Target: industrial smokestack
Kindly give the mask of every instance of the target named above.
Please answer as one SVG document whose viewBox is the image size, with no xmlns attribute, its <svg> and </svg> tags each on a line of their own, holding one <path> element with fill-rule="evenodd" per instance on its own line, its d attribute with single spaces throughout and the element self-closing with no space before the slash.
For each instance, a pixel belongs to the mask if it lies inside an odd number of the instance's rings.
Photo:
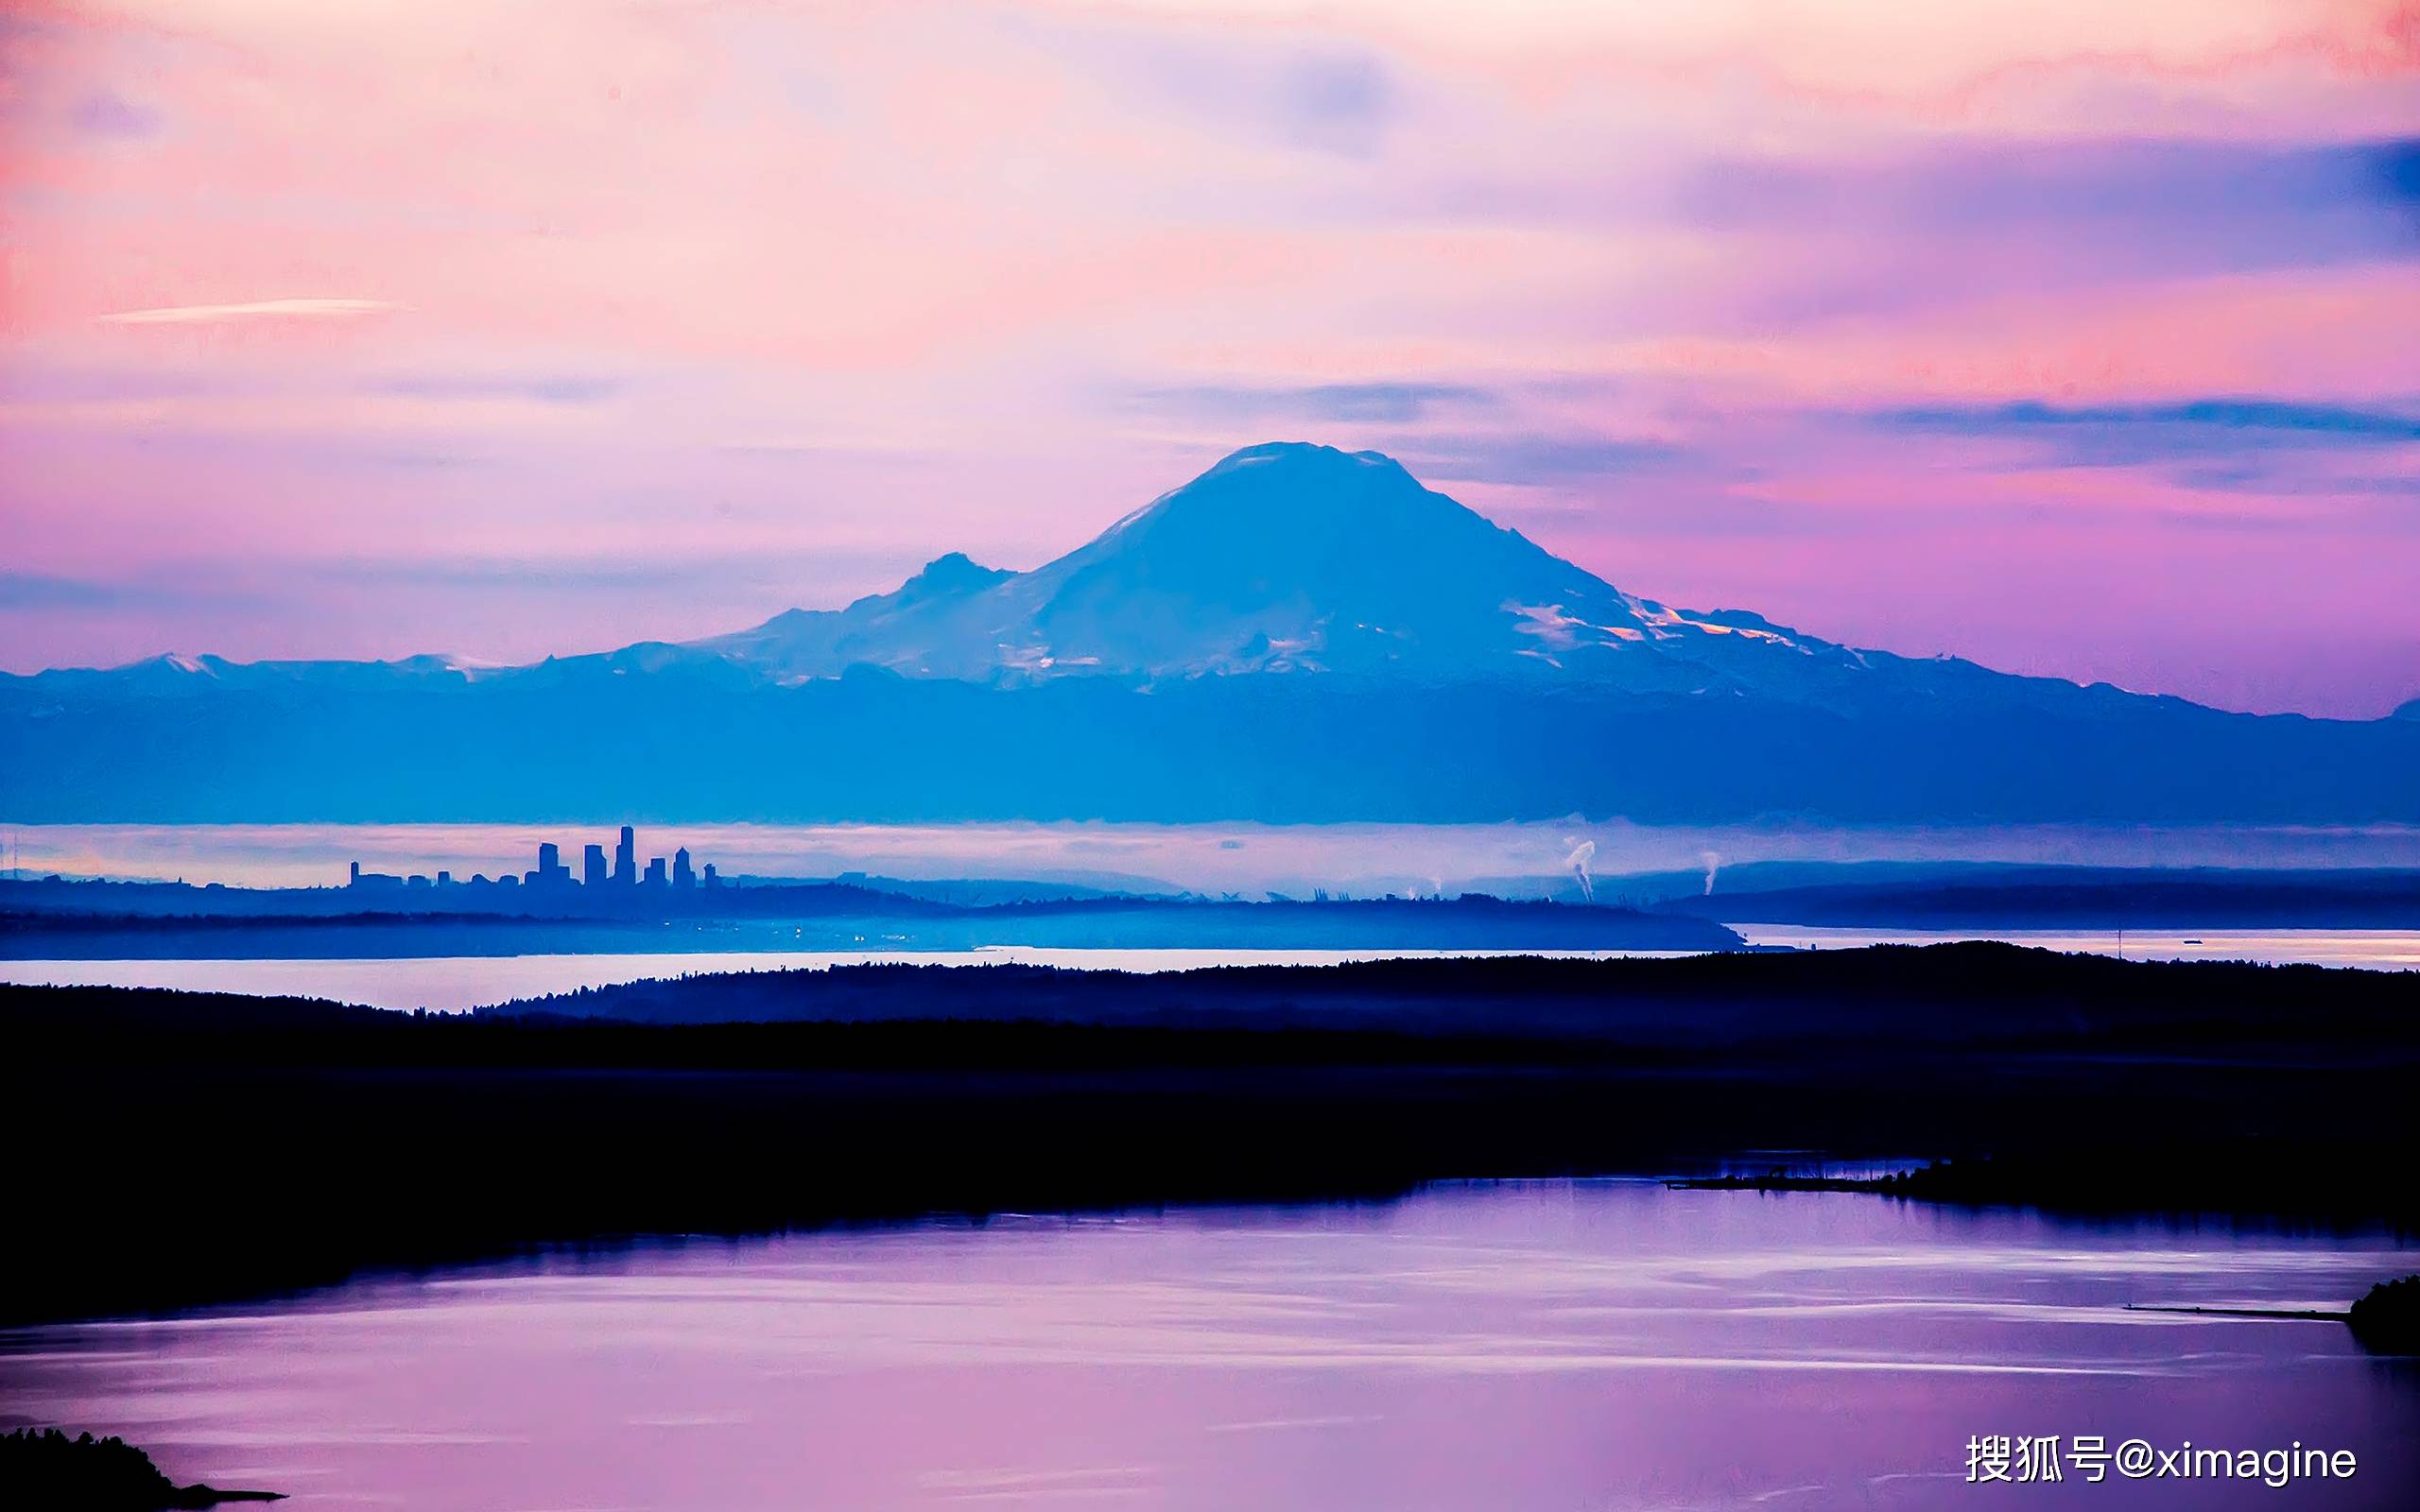
<svg viewBox="0 0 2420 1512">
<path fill-rule="evenodd" d="M 1594 840 L 1582 840 L 1574 846 L 1565 859 L 1565 866 L 1574 872 L 1582 887 L 1584 901 L 1593 904 L 1593 882 L 1589 868 L 1598 848 Z"/>
</svg>

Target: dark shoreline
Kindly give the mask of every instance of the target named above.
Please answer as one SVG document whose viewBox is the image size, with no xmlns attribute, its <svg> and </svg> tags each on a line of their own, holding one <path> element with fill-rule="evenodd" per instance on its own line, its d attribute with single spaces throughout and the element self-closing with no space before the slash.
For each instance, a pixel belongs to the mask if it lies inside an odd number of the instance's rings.
<svg viewBox="0 0 2420 1512">
<path fill-rule="evenodd" d="M 851 995 L 907 1017 L 678 1025 L 565 1018 L 562 999 L 516 1015 L 414 1016 L 306 1002 L 107 988 L 0 988 L 0 1137 L 46 1157 L 12 1189 L 0 1323 L 169 1311 L 311 1289 L 368 1271 L 410 1272 L 633 1235 L 748 1234 L 933 1215 L 1393 1197 L 1432 1180 L 1686 1172 L 1758 1148 L 1995 1159 L 1999 1189 L 1938 1196 L 2106 1214 L 2202 1211 L 2286 1224 L 2420 1226 L 2408 1174 L 2420 1144 L 2403 1109 L 2420 1049 L 2407 982 L 2377 972 L 2112 962 L 1982 945 L 1686 960 L 1403 962 L 1125 977 L 1000 968 L 892 968 L 750 985 L 845 1019 Z M 666 991 L 716 1001 L 731 978 L 579 995 L 582 1010 L 666 1012 Z"/>
<path fill-rule="evenodd" d="M 183 1512 L 234 1503 L 267 1503 L 285 1500 L 285 1493 L 216 1487 L 204 1484 L 178 1485 L 160 1469 L 146 1452 L 115 1436 L 97 1437 L 89 1432 L 72 1435 L 55 1428 L 40 1429 L 29 1426 L 0 1435 L 0 1492 L 11 1498 L 9 1504 L 46 1509 L 78 1509 L 82 1512 Z"/>
</svg>

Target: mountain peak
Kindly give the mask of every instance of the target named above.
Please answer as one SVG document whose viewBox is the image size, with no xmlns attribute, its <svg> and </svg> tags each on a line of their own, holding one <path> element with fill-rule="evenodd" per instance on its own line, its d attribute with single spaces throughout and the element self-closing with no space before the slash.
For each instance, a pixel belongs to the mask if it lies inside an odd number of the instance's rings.
<svg viewBox="0 0 2420 1512">
<path fill-rule="evenodd" d="M 1309 468 L 1377 467 L 1406 472 L 1393 458 L 1375 451 L 1348 452 L 1322 443 L 1299 441 L 1270 441 L 1241 448 L 1227 455 L 1202 475 L 1206 477 L 1233 468 L 1263 464 Z"/>
<path fill-rule="evenodd" d="M 908 676 L 987 679 L 1107 674 L 1150 679 L 1253 672 L 1330 672 L 1447 681 L 1549 677 L 1639 692 L 1699 693 L 1781 681 L 1798 684 L 1845 670 L 1846 652 L 1739 610 L 1700 616 L 1635 597 L 1424 484 L 1389 455 L 1297 441 L 1271 441 L 1238 449 L 1071 553 L 1025 574 L 988 568 L 955 551 L 937 558 L 895 592 L 862 598 L 839 611 L 791 611 L 752 630 L 698 644 L 785 680 L 836 676 L 854 664 L 878 665 Z"/>
<path fill-rule="evenodd" d="M 1024 608 L 1016 631 L 996 641 L 1015 644 L 1018 666 L 1117 669 L 1161 676 L 1251 670 L 1331 670 L 1450 678 L 1487 674 L 1482 667 L 1526 676 L 1529 663 L 1513 656 L 1533 644 L 1514 605 L 1583 606 L 1590 616 L 1628 615 L 1616 590 L 1420 482 L 1390 456 L 1310 443 L 1278 440 L 1242 448 L 1126 518 L 1089 544 L 1022 577 L 1010 592 Z"/>
<path fill-rule="evenodd" d="M 1240 484 L 1254 491 L 1270 490 L 1301 491 L 1332 498 L 1373 489 L 1399 489 L 1415 494 L 1427 492 L 1407 470 L 1390 456 L 1375 451 L 1347 452 L 1324 444 L 1296 441 L 1271 441 L 1242 448 L 1227 455 L 1190 482 L 1164 496 L 1159 503 L 1205 491 L 1220 492 L 1222 485 Z"/>
<path fill-rule="evenodd" d="M 1016 576 L 1011 571 L 983 567 L 962 552 L 951 551 L 930 561 L 898 589 L 894 598 L 919 598 L 982 591 Z"/>
<path fill-rule="evenodd" d="M 1318 443 L 1275 440 L 1232 452 L 1196 477 L 1132 513 L 1077 557 L 1115 543 L 1124 551 L 1151 537 L 1163 551 L 1188 554 L 1207 550 L 1220 557 L 1245 553 L 1266 564 L 1301 550 L 1385 553 L 1380 535 L 1403 538 L 1396 548 L 1415 552 L 1445 546 L 1457 533 L 1477 528 L 1491 536 L 1512 536 L 1449 497 L 1426 489 L 1394 459 L 1374 451 L 1348 452 Z"/>
</svg>

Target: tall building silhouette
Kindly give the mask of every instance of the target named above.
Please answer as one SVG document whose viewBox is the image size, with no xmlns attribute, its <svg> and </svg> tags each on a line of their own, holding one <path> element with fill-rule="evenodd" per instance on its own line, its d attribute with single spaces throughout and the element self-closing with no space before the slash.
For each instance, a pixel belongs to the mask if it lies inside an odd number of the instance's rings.
<svg viewBox="0 0 2420 1512">
<path fill-rule="evenodd" d="M 458 888 L 479 895 L 493 889 L 529 887 L 568 891 L 574 886 L 673 889 L 712 888 L 730 885 L 712 863 L 700 867 L 688 847 L 678 847 L 670 858 L 655 857 L 643 864 L 637 852 L 635 828 L 622 825 L 610 865 L 604 846 L 595 843 L 584 844 L 579 876 L 563 862 L 562 848 L 554 841 L 537 842 L 534 868 L 525 872 L 504 871 L 491 881 L 485 874 L 475 874 L 464 883 L 448 868 L 435 874 L 389 875 L 366 871 L 359 860 L 350 863 L 346 885 L 355 889 Z"/>
</svg>

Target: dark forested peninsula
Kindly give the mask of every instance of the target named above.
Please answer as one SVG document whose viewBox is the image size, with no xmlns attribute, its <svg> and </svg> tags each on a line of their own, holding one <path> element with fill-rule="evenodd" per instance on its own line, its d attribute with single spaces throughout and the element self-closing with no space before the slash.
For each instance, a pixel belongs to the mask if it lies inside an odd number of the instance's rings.
<svg viewBox="0 0 2420 1512">
<path fill-rule="evenodd" d="M 1432 1178 L 1703 1170 L 1756 1150 L 1858 1158 L 1995 1158 L 2044 1177 L 1989 1198 L 2134 1209 L 2214 1209 L 2269 1218 L 2412 1222 L 2411 1084 L 2420 1047 L 2409 974 L 2229 965 L 2133 963 L 1984 945 L 1652 960 L 1446 960 L 1134 975 L 1017 967 L 876 967 L 637 984 L 448 1018 L 310 1002 L 112 988 L 0 988 L 0 1140 L 53 1158 L 18 1182 L 0 1296 L 15 1319 L 178 1307 L 332 1281 L 365 1267 L 417 1267 L 616 1236 L 755 1232 L 837 1221 L 1198 1201 L 1386 1195 Z"/>
</svg>

